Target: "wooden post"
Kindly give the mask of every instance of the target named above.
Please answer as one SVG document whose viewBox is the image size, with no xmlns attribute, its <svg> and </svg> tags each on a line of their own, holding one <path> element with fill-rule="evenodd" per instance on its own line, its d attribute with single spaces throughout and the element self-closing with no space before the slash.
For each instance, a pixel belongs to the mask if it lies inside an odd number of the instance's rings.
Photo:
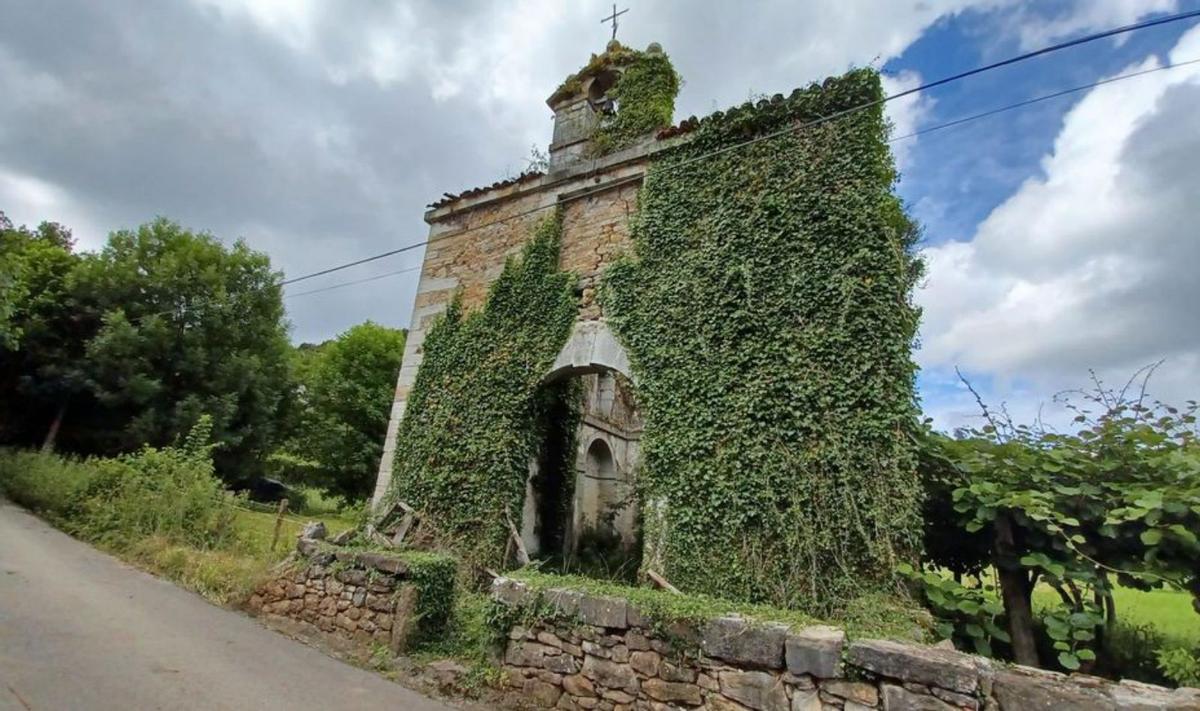
<svg viewBox="0 0 1200 711">
<path fill-rule="evenodd" d="M 279 503 L 271 547 L 271 551 L 275 550 L 280 536 L 281 530 L 285 515 L 288 509 L 288 498 L 282 498 Z"/>
</svg>

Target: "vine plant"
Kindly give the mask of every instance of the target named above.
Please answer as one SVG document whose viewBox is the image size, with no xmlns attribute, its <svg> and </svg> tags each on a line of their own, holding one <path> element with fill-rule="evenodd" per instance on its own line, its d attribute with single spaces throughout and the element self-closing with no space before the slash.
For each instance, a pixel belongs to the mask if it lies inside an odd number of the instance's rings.
<svg viewBox="0 0 1200 711">
<path fill-rule="evenodd" d="M 631 356 L 646 424 L 638 482 L 650 563 L 681 589 L 831 613 L 849 597 L 890 586 L 897 562 L 914 559 L 919 542 L 919 487 L 910 432 L 916 417 L 910 349 L 919 315 L 909 296 L 921 267 L 912 252 L 917 233 L 892 191 L 896 175 L 886 141 L 887 127 L 881 110 L 872 109 L 695 161 L 689 160 L 757 136 L 881 98 L 880 80 L 874 71 L 858 70 L 820 85 L 701 120 L 690 139 L 655 162 L 646 176 L 633 229 L 634 256 L 609 267 L 601 294 L 606 313 Z"/>
<path fill-rule="evenodd" d="M 520 515 L 530 460 L 536 457 L 544 441 L 545 413 L 553 409 L 561 412 L 574 406 L 569 388 L 541 387 L 541 380 L 568 337 L 577 309 L 570 275 L 558 269 L 561 217 L 558 213 L 542 221 L 519 259 L 509 259 L 491 288 L 483 309 L 464 315 L 458 297 L 430 330 L 424 344 L 424 356 L 398 433 L 392 486 L 388 496 L 400 498 L 423 513 L 421 524 L 436 532 L 441 543 L 471 561 L 486 566 L 503 566 L 508 532 L 507 514 Z"/>
</svg>

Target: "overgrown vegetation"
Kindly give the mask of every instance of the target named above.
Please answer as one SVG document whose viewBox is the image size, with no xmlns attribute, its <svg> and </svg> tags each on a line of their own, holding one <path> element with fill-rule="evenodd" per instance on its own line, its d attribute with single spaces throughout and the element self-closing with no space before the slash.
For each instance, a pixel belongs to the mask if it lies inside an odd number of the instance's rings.
<svg viewBox="0 0 1200 711">
<path fill-rule="evenodd" d="M 229 478 L 260 467 L 270 448 L 287 384 L 288 342 L 278 279 L 266 256 L 239 242 L 227 247 L 210 234 L 193 232 L 165 219 L 113 233 L 101 252 L 75 254 L 69 231 L 49 222 L 32 231 L 0 219 L 0 260 L 20 265 L 22 299 L 16 304 L 9 322 L 20 339 L 0 348 L 0 443 L 21 446 L 51 444 L 73 453 L 109 456 L 138 450 L 142 445 L 165 446 L 185 435 L 201 416 L 209 416 L 215 440 L 222 445 L 214 451 L 218 472 Z"/>
<path fill-rule="evenodd" d="M 987 425 L 958 432 L 956 437 L 925 433 L 922 471 L 930 495 L 926 512 L 927 570 L 905 569 L 942 622 L 942 632 L 987 654 L 995 653 L 1028 664 L 1123 675 L 1152 670 L 1155 654 L 1162 662 L 1161 671 L 1179 681 L 1187 675 L 1188 650 L 1131 642 L 1137 635 L 1119 620 L 1119 589 L 1151 590 L 1168 589 L 1191 595 L 1194 611 L 1200 615 L 1200 448 L 1197 442 L 1196 403 L 1182 410 L 1147 400 L 1144 379 L 1115 392 L 1097 381 L 1092 392 L 1067 394 L 1062 402 L 1075 413 L 1076 433 L 1061 433 L 1038 426 L 1018 425 L 982 405 Z M 1034 592 L 1040 587 L 1052 591 L 1034 605 Z M 1142 650 L 1141 660 L 1130 657 L 1132 647 Z M 1200 625 L 1200 617 L 1191 614 L 1190 625 Z"/>
<path fill-rule="evenodd" d="M 478 565 L 503 566 L 509 533 L 506 517 L 519 521 L 529 464 L 545 441 L 541 414 L 563 404 L 565 389 L 539 388 L 541 380 L 568 337 L 576 309 L 571 277 L 558 269 L 561 218 L 557 214 L 542 221 L 519 259 L 510 259 L 490 290 L 486 305 L 481 310 L 465 315 L 457 298 L 429 332 L 424 344 L 424 357 L 398 433 L 391 497 L 398 497 L 422 512 L 422 529 L 436 531 L 439 541 Z"/>
<path fill-rule="evenodd" d="M 592 135 L 589 150 L 593 156 L 604 155 L 625 147 L 656 130 L 671 125 L 675 102 L 682 81 L 669 59 L 656 45 L 644 52 L 625 47 L 614 41 L 610 43 L 605 53 L 593 56 L 588 65 L 563 86 L 578 86 L 584 77 L 596 76 L 607 70 L 620 72 L 612 87 L 606 92 L 606 101 L 612 102 L 608 109 L 602 113 L 599 126 Z"/>
<path fill-rule="evenodd" d="M 564 588 L 625 599 L 632 604 L 666 637 L 673 622 L 699 624 L 724 615 L 735 614 L 761 622 L 781 622 L 798 628 L 827 622 L 820 618 L 795 609 L 786 609 L 696 593 L 678 594 L 654 588 L 629 586 L 614 582 L 577 576 L 548 574 L 529 569 L 512 572 L 511 576 L 537 590 Z M 852 636 L 925 641 L 930 633 L 930 618 L 925 612 L 890 595 L 869 594 L 846 601 L 835 623 Z M 549 608 L 540 609 L 534 608 L 517 613 L 537 616 L 551 613 Z M 527 624 L 534 620 L 527 618 L 523 622 Z"/>
<path fill-rule="evenodd" d="M 373 490 L 394 393 L 394 384 L 404 351 L 405 331 L 389 328 L 369 321 L 353 327 L 331 340 L 317 346 L 305 345 L 293 350 L 293 395 L 289 404 L 283 442 L 268 459 L 269 468 L 279 478 L 285 481 L 319 486 L 326 491 L 349 500 L 365 500 Z"/>
<path fill-rule="evenodd" d="M 203 417 L 180 446 L 143 449 L 136 453 L 113 458 L 74 459 L 30 452 L 0 451 L 0 493 L 46 517 L 71 534 L 175 579 L 221 602 L 240 601 L 265 573 L 272 558 L 250 552 L 235 527 L 236 498 L 225 492 L 213 470 L 208 419 Z"/>
<path fill-rule="evenodd" d="M 832 614 L 848 599 L 890 588 L 894 567 L 919 550 L 921 496 L 910 432 L 916 417 L 911 346 L 919 316 L 909 297 L 921 267 L 912 252 L 917 233 L 892 191 L 896 175 L 886 143 L 887 125 L 878 107 L 698 161 L 692 159 L 746 139 L 878 99 L 882 96 L 877 73 L 861 69 L 795 94 L 713 115 L 699 124 L 692 139 L 654 163 L 646 177 L 633 227 L 634 257 L 608 268 L 602 302 L 633 362 L 645 424 L 638 484 L 649 548 L 646 561 L 682 589 Z"/>
</svg>

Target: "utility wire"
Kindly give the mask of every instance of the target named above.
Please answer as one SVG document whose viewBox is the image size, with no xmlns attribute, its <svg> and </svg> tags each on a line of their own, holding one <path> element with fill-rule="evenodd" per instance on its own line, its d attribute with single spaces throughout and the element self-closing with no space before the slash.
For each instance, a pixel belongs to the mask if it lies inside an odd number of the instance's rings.
<svg viewBox="0 0 1200 711">
<path fill-rule="evenodd" d="M 964 124 L 995 115 L 1105 85 L 1179 67 L 1200 63 L 1198 58 L 1115 76 L 1009 104 L 931 126 L 906 134 L 889 138 L 887 143 L 894 143 Z M 377 275 L 363 279 L 343 282 L 326 287 L 289 295 L 284 298 L 313 294 L 371 281 L 420 269 L 419 266 Z M 602 187 L 607 190 L 626 181 L 616 181 Z M 545 208 L 536 208 L 526 212 L 531 212 Z M 635 180 L 639 180 L 643 177 L 638 175 Z M 635 182 L 632 178 L 626 182 Z"/>
<path fill-rule="evenodd" d="M 297 293 L 284 295 L 285 300 L 286 299 L 320 293 L 345 287 L 382 279 L 388 277 L 420 270 L 423 265 L 416 266 L 379 274 L 365 278 L 339 283 L 325 287 Z"/>
<path fill-rule="evenodd" d="M 1148 28 L 1200 17 L 1200 9 L 1126 25 L 1051 45 L 939 79 L 887 96 L 844 109 L 808 122 L 792 126 L 669 165 L 661 170 L 667 172 L 789 133 L 824 124 L 856 112 L 879 106 L 891 101 L 1003 67 L 1076 46 Z M 350 268 L 412 250 L 428 244 L 430 240 L 426 239 L 406 246 L 282 281 L 284 286 Z M 477 225 L 468 229 L 479 229 L 559 206 L 589 196 L 593 193 L 641 180 L 643 176 L 639 175 L 607 184 L 598 189 L 570 196 L 551 204 L 536 207 Z"/>
</svg>

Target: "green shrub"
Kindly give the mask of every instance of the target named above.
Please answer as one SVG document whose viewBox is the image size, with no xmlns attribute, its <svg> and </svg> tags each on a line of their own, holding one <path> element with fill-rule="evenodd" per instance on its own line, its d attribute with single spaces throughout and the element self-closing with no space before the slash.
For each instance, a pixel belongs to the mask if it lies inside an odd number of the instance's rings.
<svg viewBox="0 0 1200 711">
<path fill-rule="evenodd" d="M 32 452 L 9 452 L 0 457 L 0 486 L 13 500 L 49 517 L 73 535 L 118 550 L 126 549 L 145 539 L 157 536 L 172 543 L 206 549 L 227 546 L 233 542 L 233 502 L 215 475 L 209 454 L 207 421 L 202 419 L 182 446 L 157 449 L 147 447 L 136 453 L 113 459 L 91 458 L 83 461 Z"/>
<path fill-rule="evenodd" d="M 1200 650 L 1192 651 L 1181 648 L 1159 650 L 1157 657 L 1160 671 L 1169 678 L 1181 686 L 1200 687 Z"/>
<path fill-rule="evenodd" d="M 54 520 L 61 520 L 69 504 L 96 474 L 91 461 L 46 455 L 31 451 L 3 450 L 0 454 L 0 492 L 15 502 Z"/>
<path fill-rule="evenodd" d="M 66 516 L 65 528 L 74 535 L 120 549 L 151 536 L 159 536 L 176 543 L 203 549 L 218 547 L 231 541 L 234 511 L 228 496 L 214 474 L 211 461 L 193 452 L 174 448 L 155 449 L 147 447 L 138 453 L 113 459 L 89 461 L 95 475 L 72 497 Z"/>
</svg>

